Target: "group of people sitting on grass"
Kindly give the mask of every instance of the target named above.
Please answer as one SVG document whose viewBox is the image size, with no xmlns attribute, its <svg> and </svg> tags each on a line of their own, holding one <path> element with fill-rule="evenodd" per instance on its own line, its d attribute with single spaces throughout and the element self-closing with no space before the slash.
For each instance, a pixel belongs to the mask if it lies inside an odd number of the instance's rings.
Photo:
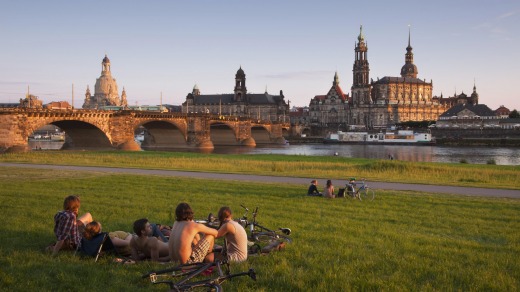
<svg viewBox="0 0 520 292">
<path fill-rule="evenodd" d="M 247 235 L 244 229 L 238 222 L 234 221 L 231 209 L 225 206 L 218 211 L 218 218 L 221 224 L 218 230 L 196 222 L 193 218 L 194 212 L 187 203 L 179 203 L 175 211 L 175 221 L 172 227 L 167 227 L 169 238 L 167 238 L 156 224 L 151 223 L 145 218 L 136 220 L 133 225 L 133 234 L 122 231 L 109 232 L 109 237 L 119 254 L 129 254 L 134 261 L 149 260 L 163 262 L 177 262 L 181 264 L 205 262 L 211 262 L 217 259 L 226 259 L 231 262 L 241 262 L 247 260 Z M 101 223 L 93 220 L 91 213 L 87 213 L 79 217 L 80 200 L 78 196 L 71 195 L 64 199 L 63 209 L 54 216 L 54 231 L 57 241 L 46 249 L 54 255 L 63 250 L 76 250 L 81 246 L 82 238 L 89 240 L 101 233 L 102 229 Z M 226 238 L 225 253 L 215 255 L 214 251 L 216 238 Z"/>
<path fill-rule="evenodd" d="M 308 189 L 307 195 L 310 196 L 319 196 L 327 198 L 335 198 L 336 196 L 334 189 L 334 187 L 331 180 L 327 180 L 326 185 L 323 192 L 320 193 L 317 186 L 318 186 L 318 181 L 315 179 L 313 179 Z M 339 195 L 337 196 L 344 197 L 344 192 L 347 191 L 352 194 L 356 192 L 355 188 L 356 182 L 355 183 L 355 178 L 350 178 L 348 184 L 347 184 L 345 189 L 340 189 L 340 193 L 336 194 Z"/>
</svg>

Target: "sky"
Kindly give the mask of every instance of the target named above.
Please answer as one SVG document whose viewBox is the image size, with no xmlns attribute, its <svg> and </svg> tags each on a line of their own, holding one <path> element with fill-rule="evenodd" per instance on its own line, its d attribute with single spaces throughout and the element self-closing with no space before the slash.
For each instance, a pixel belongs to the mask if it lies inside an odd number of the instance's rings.
<svg viewBox="0 0 520 292">
<path fill-rule="evenodd" d="M 82 106 L 88 84 L 93 94 L 96 80 L 101 75 L 101 63 L 106 53 L 111 62 L 111 71 L 118 84 L 119 94 L 125 87 L 129 105 L 157 105 L 161 103 L 180 105 L 196 83 L 202 94 L 233 93 L 236 72 L 241 66 L 245 73 L 248 92 L 278 94 L 281 90 L 291 106 L 307 106 L 314 95 L 326 95 L 332 84 L 334 75 L 337 71 L 343 91 L 350 92 L 355 47 L 361 24 L 368 48 L 370 75 L 374 80 L 388 76 L 400 76 L 400 70 L 404 63 L 409 31 L 419 78 L 433 82 L 433 95 L 453 96 L 462 92 L 470 94 L 476 84 L 480 103 L 495 109 L 502 105 L 520 111 L 520 92 L 517 86 L 520 82 L 520 0 L 476 0 L 396 1 L 300 0 L 202 0 L 180 1 L 173 0 L 141 1 L 126 0 L 52 1 L 1 0 L 0 8 L 0 103 L 17 102 L 29 91 L 45 103 L 66 100 L 77 108 Z"/>
</svg>

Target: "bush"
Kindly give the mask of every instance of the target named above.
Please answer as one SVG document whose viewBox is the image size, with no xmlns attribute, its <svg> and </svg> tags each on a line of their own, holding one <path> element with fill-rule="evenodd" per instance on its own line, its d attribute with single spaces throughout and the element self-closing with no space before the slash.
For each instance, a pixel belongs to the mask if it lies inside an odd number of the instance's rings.
<svg viewBox="0 0 520 292">
<path fill-rule="evenodd" d="M 496 165 L 496 161 L 493 159 L 488 159 L 486 163 L 489 165 Z"/>
<path fill-rule="evenodd" d="M 468 161 L 465 159 L 461 159 L 459 162 L 462 164 L 468 164 Z"/>
</svg>

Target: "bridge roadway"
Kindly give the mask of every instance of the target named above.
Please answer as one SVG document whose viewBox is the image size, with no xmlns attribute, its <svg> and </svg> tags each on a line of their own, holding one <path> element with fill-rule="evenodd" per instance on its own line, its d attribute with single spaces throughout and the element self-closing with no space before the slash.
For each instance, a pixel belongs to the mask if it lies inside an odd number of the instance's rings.
<svg viewBox="0 0 520 292">
<path fill-rule="evenodd" d="M 82 171 L 125 174 L 148 175 L 197 178 L 216 180 L 230 180 L 282 184 L 295 184 L 302 185 L 302 194 L 306 192 L 307 188 L 310 183 L 311 178 L 273 176 L 259 175 L 237 174 L 197 172 L 169 170 L 123 168 L 80 166 L 48 165 L 34 164 L 4 163 L 0 161 L 0 167 L 15 167 L 45 169 L 73 171 Z M 486 197 L 509 198 L 520 199 L 520 190 L 494 189 L 450 186 L 412 184 L 384 182 L 369 182 L 370 188 L 376 189 L 410 191 L 416 191 L 431 194 L 450 194 L 471 196 Z M 344 186 L 349 181 L 345 180 L 334 180 L 333 183 L 337 186 Z M 325 185 L 325 179 L 319 179 L 319 185 Z"/>
</svg>

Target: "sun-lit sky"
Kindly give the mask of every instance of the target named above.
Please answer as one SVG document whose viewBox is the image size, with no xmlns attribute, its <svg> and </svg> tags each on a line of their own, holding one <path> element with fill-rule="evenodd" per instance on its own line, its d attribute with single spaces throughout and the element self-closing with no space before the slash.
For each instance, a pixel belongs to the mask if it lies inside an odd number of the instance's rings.
<svg viewBox="0 0 520 292">
<path fill-rule="evenodd" d="M 18 102 L 30 87 L 30 93 L 40 97 L 44 103 L 63 100 L 72 102 L 72 87 L 74 87 L 74 107 L 82 107 L 87 84 L 93 90 L 96 79 L 100 76 L 102 59 L 106 53 L 111 61 L 111 69 L 120 91 L 125 87 L 129 104 L 153 105 L 162 103 L 180 105 L 196 83 L 203 94 L 233 93 L 235 72 L 242 66 L 246 74 L 248 92 L 278 94 L 281 89 L 292 106 L 306 106 L 315 95 L 326 94 L 332 84 L 334 73 L 338 72 L 343 92 L 350 92 L 355 43 L 361 24 L 368 47 L 368 58 L 370 65 L 370 78 L 376 79 L 386 76 L 398 76 L 405 59 L 409 25 L 411 29 L 411 43 L 420 79 L 433 80 L 433 94 L 449 96 L 463 92 L 471 93 L 475 81 L 481 103 L 495 109 L 501 105 L 520 110 L 520 18 L 520 0 L 357 1 L 335 0 L 310 1 L 276 0 L 107 1 L 35 1 L 2 1 L 0 8 L 0 102 Z"/>
</svg>

